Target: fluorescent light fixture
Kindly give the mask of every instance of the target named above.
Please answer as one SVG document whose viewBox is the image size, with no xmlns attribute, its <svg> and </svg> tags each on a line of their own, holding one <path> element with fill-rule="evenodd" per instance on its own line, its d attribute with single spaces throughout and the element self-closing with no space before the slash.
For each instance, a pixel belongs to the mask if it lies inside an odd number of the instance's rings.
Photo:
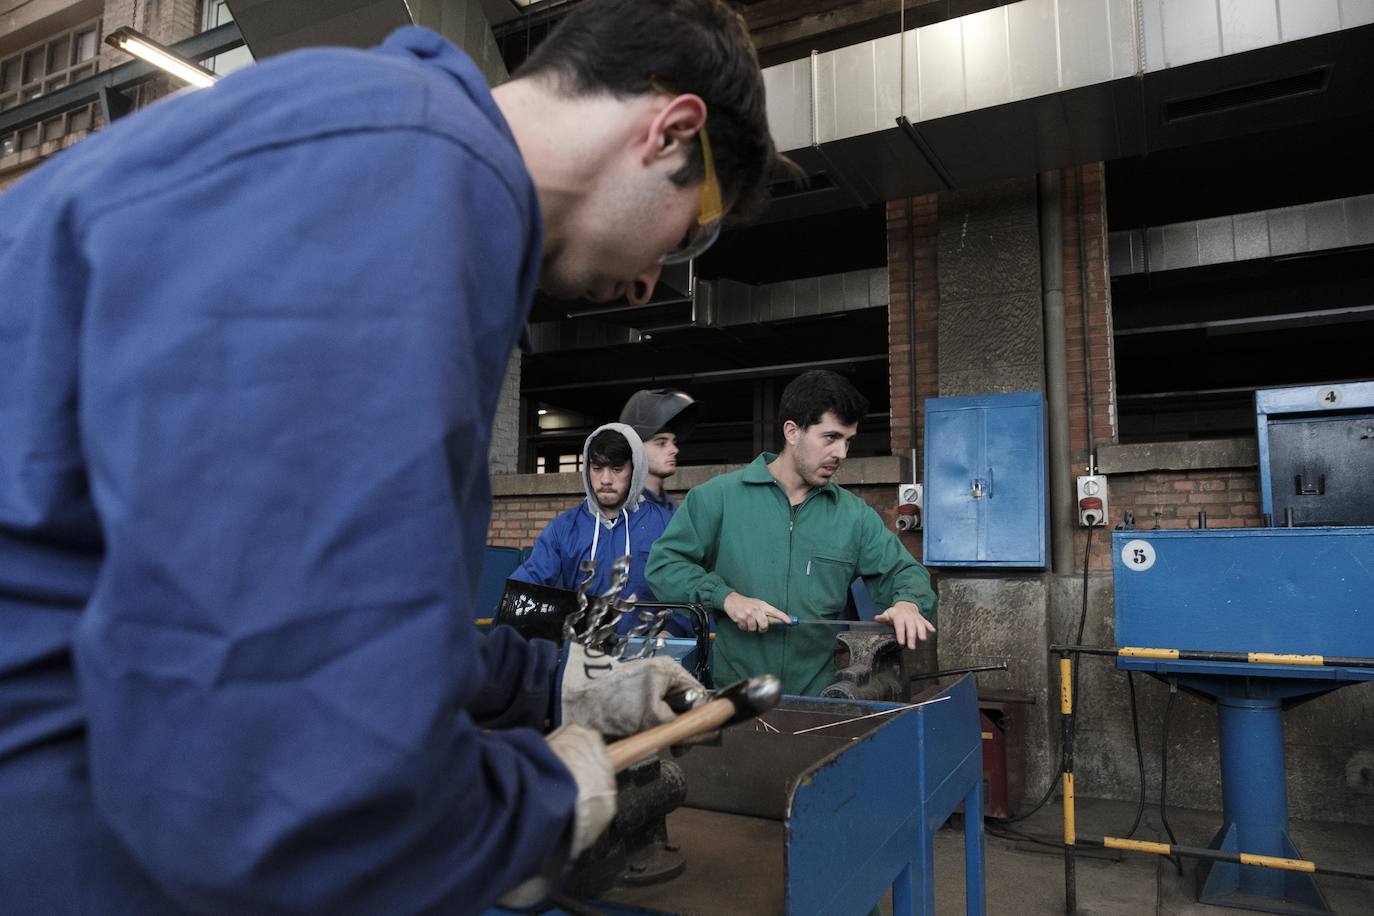
<svg viewBox="0 0 1374 916">
<path fill-rule="evenodd" d="M 539 408 L 536 413 L 540 416 L 544 416 L 548 414 L 547 409 Z"/>
<path fill-rule="evenodd" d="M 216 74 L 130 27 L 120 27 L 106 36 L 105 42 L 116 48 L 141 59 L 192 85 L 206 87 L 214 84 L 219 78 Z"/>
</svg>

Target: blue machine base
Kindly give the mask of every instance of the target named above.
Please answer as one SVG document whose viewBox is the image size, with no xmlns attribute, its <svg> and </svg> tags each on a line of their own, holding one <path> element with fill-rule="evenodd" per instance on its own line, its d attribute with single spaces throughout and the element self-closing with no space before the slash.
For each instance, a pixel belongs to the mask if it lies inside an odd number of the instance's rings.
<svg viewBox="0 0 1374 916">
<path fill-rule="evenodd" d="M 1118 658 L 1117 669 L 1145 671 L 1162 680 L 1176 680 L 1179 686 L 1214 702 L 1217 708 L 1223 803 L 1223 824 L 1208 848 L 1216 850 L 1302 859 L 1289 834 L 1282 719 L 1284 705 L 1307 700 L 1351 683 L 1374 679 L 1374 669 L 1318 668 L 1223 662 Z M 1229 863 L 1203 863 L 1199 868 L 1199 901 L 1206 904 L 1297 916 L 1331 916 L 1312 875 Z"/>
<path fill-rule="evenodd" d="M 1282 881 L 1282 897 L 1245 893 L 1241 888 L 1242 873 L 1247 867 L 1225 862 L 1205 862 L 1200 866 L 1198 874 L 1198 900 L 1205 904 L 1300 916 L 1331 916 L 1332 912 L 1310 874 L 1298 872 L 1281 872 L 1274 875 Z M 1241 852 L 1237 839 L 1237 824 L 1231 823 L 1222 827 L 1208 848 L 1221 851 Z M 1282 833 L 1283 856 L 1296 859 L 1302 858 L 1288 833 Z"/>
</svg>

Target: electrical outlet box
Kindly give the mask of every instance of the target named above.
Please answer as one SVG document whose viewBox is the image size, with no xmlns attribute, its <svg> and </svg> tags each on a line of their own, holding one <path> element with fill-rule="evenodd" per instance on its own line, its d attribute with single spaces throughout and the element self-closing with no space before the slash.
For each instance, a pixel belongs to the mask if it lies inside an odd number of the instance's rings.
<svg viewBox="0 0 1374 916">
<path fill-rule="evenodd" d="M 912 531 L 921 529 L 921 519 L 923 508 L 923 485 L 918 483 L 898 485 L 898 511 L 895 526 L 898 531 Z"/>
<path fill-rule="evenodd" d="M 1105 526 L 1108 510 L 1106 477 L 1102 475 L 1086 475 L 1077 477 L 1077 500 L 1079 523 L 1082 527 Z"/>
</svg>

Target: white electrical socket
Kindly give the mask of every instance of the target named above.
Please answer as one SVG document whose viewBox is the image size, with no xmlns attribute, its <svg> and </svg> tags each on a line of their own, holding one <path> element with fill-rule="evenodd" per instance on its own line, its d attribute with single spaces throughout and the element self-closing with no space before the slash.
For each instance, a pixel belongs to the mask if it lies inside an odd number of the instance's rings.
<svg viewBox="0 0 1374 916">
<path fill-rule="evenodd" d="M 898 514 L 894 524 L 898 531 L 912 531 L 921 528 L 921 516 L 923 509 L 923 486 L 918 483 L 898 485 Z"/>
<path fill-rule="evenodd" d="M 1093 527 L 1106 525 L 1108 510 L 1107 478 L 1102 475 L 1086 475 L 1077 477 L 1077 501 L 1079 524 L 1083 527 Z"/>
</svg>

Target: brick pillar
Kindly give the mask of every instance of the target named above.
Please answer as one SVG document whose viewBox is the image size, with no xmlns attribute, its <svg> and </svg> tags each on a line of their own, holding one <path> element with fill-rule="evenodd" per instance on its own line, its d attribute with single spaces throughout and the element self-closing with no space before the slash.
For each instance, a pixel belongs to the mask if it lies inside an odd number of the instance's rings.
<svg viewBox="0 0 1374 916">
<path fill-rule="evenodd" d="M 913 446 L 917 451 L 918 479 L 922 476 L 924 399 L 938 394 L 937 342 L 939 294 L 936 266 L 938 243 L 938 195 L 932 194 L 887 203 L 887 231 L 889 292 L 890 442 L 892 451 L 908 463 Z M 909 334 L 912 318 L 915 322 L 916 428 L 912 429 L 911 392 L 912 353 Z M 923 541 L 919 532 L 898 534 L 910 552 L 920 559 Z M 914 265 L 914 317 L 909 312 L 909 266 Z M 912 215 L 908 225 L 908 204 Z"/>
<path fill-rule="evenodd" d="M 521 352 L 515 351 L 509 361 L 494 420 L 489 455 L 491 474 L 519 473 L 520 400 Z"/>
<path fill-rule="evenodd" d="M 1104 164 L 1097 163 L 1061 171 L 1061 192 L 1064 268 L 1065 329 L 1071 472 L 1075 477 L 1086 472 L 1090 447 L 1117 442 L 1110 283 L 1107 258 L 1107 239 Z M 1092 569 L 1110 570 L 1109 538 L 1105 531 L 1095 531 Z M 1091 374 L 1093 442 L 1089 444 L 1085 367 Z M 1108 529 L 1120 521 L 1122 507 L 1112 501 Z M 1081 568 L 1084 537 L 1075 536 L 1076 568 Z M 1086 338 L 1084 332 L 1083 291 L 1086 286 L 1088 323 Z M 1080 232 L 1083 240 L 1082 246 L 1084 271 L 1080 271 Z"/>
</svg>

